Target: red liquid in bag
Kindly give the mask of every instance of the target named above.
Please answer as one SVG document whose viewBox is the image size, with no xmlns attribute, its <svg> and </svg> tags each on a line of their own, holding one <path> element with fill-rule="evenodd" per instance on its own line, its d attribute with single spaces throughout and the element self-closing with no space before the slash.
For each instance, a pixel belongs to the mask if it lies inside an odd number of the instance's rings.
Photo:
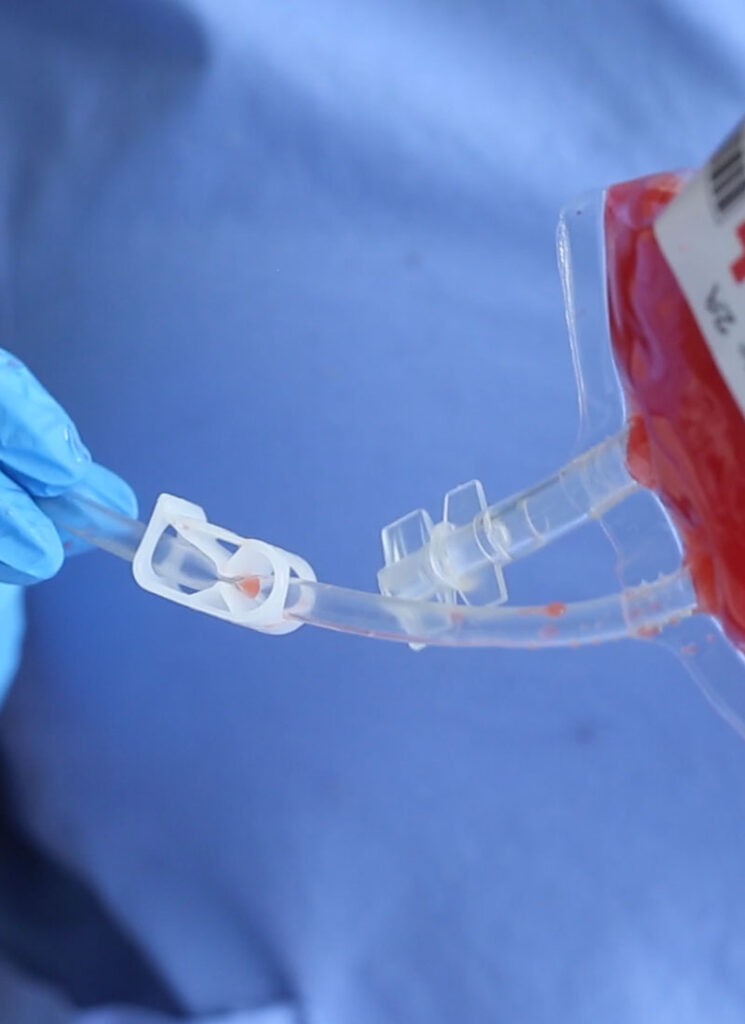
<svg viewBox="0 0 745 1024">
<path fill-rule="evenodd" d="M 605 217 L 610 324 L 614 352 L 631 410 L 628 463 L 631 472 L 640 482 L 656 491 L 670 512 L 683 540 L 686 561 L 696 588 L 700 609 L 718 617 L 731 640 L 745 651 L 745 419 L 721 375 L 684 296 L 655 239 L 651 224 L 685 184 L 678 175 L 665 173 L 615 186 L 608 190 Z"/>
</svg>

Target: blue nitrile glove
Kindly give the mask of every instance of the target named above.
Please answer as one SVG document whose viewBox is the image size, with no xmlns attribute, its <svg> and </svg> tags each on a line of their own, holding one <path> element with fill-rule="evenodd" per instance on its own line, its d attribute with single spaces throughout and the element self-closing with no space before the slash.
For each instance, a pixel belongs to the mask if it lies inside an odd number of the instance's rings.
<svg viewBox="0 0 745 1024">
<path fill-rule="evenodd" d="M 129 515 L 135 514 L 136 502 L 130 489 L 115 475 L 93 463 L 72 421 L 23 364 L 9 353 L 0 349 L 0 582 L 25 585 L 49 578 L 59 570 L 65 557 L 64 540 L 69 550 L 73 547 L 70 539 L 62 538 L 54 524 L 37 506 L 34 499 L 56 496 L 73 487 Z"/>
<path fill-rule="evenodd" d="M 66 554 L 82 549 L 83 545 L 62 535 L 36 504 L 35 498 L 54 497 L 73 487 L 85 494 L 128 515 L 136 515 L 136 500 L 130 488 L 111 472 L 93 463 L 74 425 L 65 412 L 21 362 L 0 348 L 0 697 L 16 670 L 22 633 L 23 613 L 21 597 L 18 587 L 47 579 L 60 569 Z"/>
</svg>

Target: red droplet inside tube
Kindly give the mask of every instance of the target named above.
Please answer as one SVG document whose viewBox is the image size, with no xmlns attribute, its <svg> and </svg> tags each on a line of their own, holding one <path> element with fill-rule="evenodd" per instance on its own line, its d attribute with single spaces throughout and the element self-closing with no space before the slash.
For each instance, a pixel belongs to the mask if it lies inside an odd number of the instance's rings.
<svg viewBox="0 0 745 1024">
<path fill-rule="evenodd" d="M 261 589 L 261 583 L 259 577 L 251 576 L 238 581 L 236 584 L 240 590 L 252 599 L 258 597 Z"/>
<path fill-rule="evenodd" d="M 564 615 L 567 609 L 566 602 L 554 601 L 545 606 L 544 610 L 547 615 L 553 618 L 558 618 Z"/>
</svg>

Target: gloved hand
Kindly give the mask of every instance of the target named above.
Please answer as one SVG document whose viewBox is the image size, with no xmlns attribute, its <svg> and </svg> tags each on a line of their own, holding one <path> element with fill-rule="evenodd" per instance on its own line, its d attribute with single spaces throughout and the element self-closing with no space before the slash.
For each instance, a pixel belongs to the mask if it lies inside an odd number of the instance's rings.
<svg viewBox="0 0 745 1024">
<path fill-rule="evenodd" d="M 72 421 L 23 364 L 8 352 L 0 349 L 0 697 L 15 672 L 22 634 L 22 602 L 18 587 L 47 579 L 60 569 L 66 555 L 84 547 L 72 538 L 61 536 L 54 524 L 40 509 L 34 499 L 57 496 L 71 487 L 127 515 L 136 515 L 136 500 L 130 488 L 113 473 L 93 463 Z"/>
<path fill-rule="evenodd" d="M 54 497 L 73 487 L 128 515 L 136 515 L 136 501 L 129 487 L 111 472 L 94 464 L 72 421 L 23 364 L 7 352 L 0 350 L 0 582 L 25 585 L 49 578 L 59 570 L 64 560 L 63 540 L 54 524 L 36 505 L 34 498 Z"/>
</svg>

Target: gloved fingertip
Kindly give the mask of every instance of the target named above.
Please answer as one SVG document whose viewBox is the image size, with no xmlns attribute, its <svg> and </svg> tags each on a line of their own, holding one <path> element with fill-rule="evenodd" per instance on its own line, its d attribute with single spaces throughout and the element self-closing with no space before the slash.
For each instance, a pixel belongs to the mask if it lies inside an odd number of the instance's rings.
<svg viewBox="0 0 745 1024">
<path fill-rule="evenodd" d="M 40 497 L 54 496 L 69 487 L 76 485 L 86 473 L 92 459 L 70 417 L 63 408 L 46 390 L 25 365 L 7 352 L 0 350 L 0 404 L 3 414 L 0 418 L 0 464 L 8 475 L 33 496 Z"/>
<path fill-rule="evenodd" d="M 91 454 L 83 443 L 76 427 L 70 420 L 58 422 L 45 433 L 43 449 L 39 447 L 33 454 L 33 463 L 28 459 L 26 465 L 19 456 L 13 476 L 35 497 L 55 497 L 72 487 L 76 487 L 88 474 L 92 461 Z"/>
<path fill-rule="evenodd" d="M 117 475 L 101 465 L 93 463 L 82 481 L 74 490 L 70 504 L 64 494 L 57 500 L 67 505 L 65 521 L 72 531 L 78 526 L 84 531 L 87 523 L 88 513 L 75 505 L 75 497 L 83 497 L 129 518 L 137 518 L 137 499 L 131 487 Z M 69 557 L 91 550 L 91 544 L 61 526 L 58 530 L 63 545 L 65 556 Z M 39 500 L 40 507 L 46 511 L 44 500 Z"/>
<path fill-rule="evenodd" d="M 136 518 L 138 513 L 138 502 L 135 494 L 131 487 L 119 476 L 105 467 L 97 463 L 92 463 L 80 485 L 75 489 L 82 495 L 130 518 Z"/>
<path fill-rule="evenodd" d="M 27 584 L 46 580 L 57 574 L 64 561 L 64 549 L 53 523 L 26 496 L 27 506 L 20 509 L 16 503 L 0 502 L 0 514 L 5 530 L 0 543 L 0 561 L 7 571 L 2 582 Z"/>
<path fill-rule="evenodd" d="M 106 495 L 109 506 L 126 517 L 136 519 L 139 513 L 138 499 L 130 485 L 120 478 L 111 473 L 111 478 Z"/>
<path fill-rule="evenodd" d="M 69 473 L 74 477 L 75 481 L 82 479 L 88 471 L 92 461 L 91 453 L 82 440 L 76 426 L 72 421 L 68 421 L 62 428 L 62 443 L 65 447 L 65 453 L 67 457 L 65 464 Z"/>
<path fill-rule="evenodd" d="M 64 562 L 65 554 L 62 542 L 53 523 L 45 517 L 42 517 L 44 525 L 36 527 L 33 531 L 28 533 L 28 542 L 25 546 L 23 564 L 23 569 L 31 575 L 36 583 L 50 579 L 60 571 Z"/>
<path fill-rule="evenodd" d="M 0 560 L 0 584 L 5 585 L 11 585 L 17 587 L 25 587 L 39 582 L 35 577 L 4 564 Z"/>
</svg>

